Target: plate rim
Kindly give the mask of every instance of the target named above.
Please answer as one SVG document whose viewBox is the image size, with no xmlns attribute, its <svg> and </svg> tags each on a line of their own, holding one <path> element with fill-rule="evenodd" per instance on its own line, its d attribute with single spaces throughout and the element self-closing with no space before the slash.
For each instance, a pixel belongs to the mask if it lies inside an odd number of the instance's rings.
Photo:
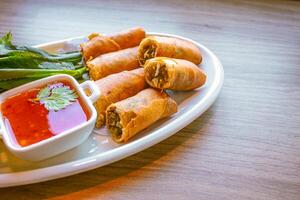
<svg viewBox="0 0 300 200">
<path fill-rule="evenodd" d="M 144 150 L 160 142 L 173 135 L 189 124 L 202 114 L 213 104 L 220 92 L 223 85 L 224 77 L 224 72 L 223 65 L 215 54 L 203 45 L 191 39 L 174 34 L 170 34 L 154 32 L 147 32 L 147 36 L 159 36 L 179 38 L 193 43 L 197 46 L 206 51 L 212 59 L 213 65 L 216 69 L 215 77 L 216 77 L 206 95 L 189 110 L 178 117 L 175 121 L 184 121 L 184 123 L 178 123 L 174 126 L 166 126 L 152 132 L 152 134 L 146 135 L 139 139 L 131 142 L 127 144 L 103 153 L 73 161 L 56 165 L 30 170 L 0 174 L 0 188 L 30 184 L 61 178 L 77 174 L 97 168 L 110 164 Z M 70 41 L 72 40 L 85 38 L 85 36 L 80 36 L 67 39 L 61 40 L 35 45 L 37 47 L 53 46 L 61 43 Z"/>
</svg>

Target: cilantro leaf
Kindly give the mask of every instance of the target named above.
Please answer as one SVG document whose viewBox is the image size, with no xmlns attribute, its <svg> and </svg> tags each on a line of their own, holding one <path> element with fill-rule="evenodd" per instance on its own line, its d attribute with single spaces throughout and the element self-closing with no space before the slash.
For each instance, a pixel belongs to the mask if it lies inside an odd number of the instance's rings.
<svg viewBox="0 0 300 200">
<path fill-rule="evenodd" d="M 50 86 L 46 86 L 46 87 L 41 89 L 37 95 L 37 98 L 33 101 L 38 101 L 45 106 L 46 109 L 50 111 L 52 110 L 55 111 L 62 110 L 76 100 L 78 97 L 75 91 L 66 86 L 62 86 L 51 88 Z"/>
<path fill-rule="evenodd" d="M 50 96 L 51 92 L 51 89 L 48 87 L 44 87 L 46 88 L 42 88 L 39 92 L 37 96 L 38 99 L 46 98 L 46 97 Z"/>
</svg>

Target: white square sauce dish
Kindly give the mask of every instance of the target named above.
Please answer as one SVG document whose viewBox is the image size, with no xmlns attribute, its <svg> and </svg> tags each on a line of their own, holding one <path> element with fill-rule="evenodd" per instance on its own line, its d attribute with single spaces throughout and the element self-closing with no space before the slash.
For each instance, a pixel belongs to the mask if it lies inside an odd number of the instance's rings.
<svg viewBox="0 0 300 200">
<path fill-rule="evenodd" d="M 3 140 L 8 149 L 15 155 L 21 159 L 33 161 L 38 161 L 49 158 L 79 145 L 86 140 L 92 132 L 96 121 L 97 113 L 93 105 L 100 95 L 100 93 L 93 81 L 86 81 L 80 84 L 72 77 L 68 75 L 55 75 L 29 83 L 0 94 L 0 102 L 1 106 L 0 117 L 0 131 Z M 91 95 L 87 96 L 84 90 L 89 90 Z"/>
</svg>

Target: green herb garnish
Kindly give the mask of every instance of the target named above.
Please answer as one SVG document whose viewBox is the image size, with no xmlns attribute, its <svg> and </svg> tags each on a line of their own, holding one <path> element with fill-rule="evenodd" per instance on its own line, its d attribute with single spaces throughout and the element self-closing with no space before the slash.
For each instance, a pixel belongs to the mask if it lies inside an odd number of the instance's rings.
<svg viewBox="0 0 300 200">
<path fill-rule="evenodd" d="M 3 36 L 0 40 L 0 69 L 7 68 L 14 68 L 37 69 L 75 69 L 82 66 L 80 62 L 82 58 L 81 53 L 77 51 L 67 53 L 51 54 L 47 52 L 40 49 L 28 46 L 21 46 L 12 44 L 12 40 L 13 38 L 10 32 Z"/>
<path fill-rule="evenodd" d="M 66 107 L 76 100 L 78 97 L 75 91 L 71 89 L 67 86 L 60 86 L 54 87 L 51 85 L 41 89 L 37 95 L 36 99 L 32 99 L 33 103 L 38 101 L 45 106 L 46 109 L 50 111 L 52 110 L 54 111 L 58 111 L 65 108 Z"/>
<path fill-rule="evenodd" d="M 49 76 L 59 74 L 68 74 L 72 76 L 78 80 L 82 80 L 84 75 L 86 74 L 86 68 L 82 60 L 82 56 L 80 51 L 76 51 L 64 53 L 50 53 L 45 51 L 41 49 L 28 46 L 18 45 L 13 44 L 13 35 L 9 32 L 0 38 L 0 92 L 16 87 L 22 84 L 43 78 Z"/>
</svg>

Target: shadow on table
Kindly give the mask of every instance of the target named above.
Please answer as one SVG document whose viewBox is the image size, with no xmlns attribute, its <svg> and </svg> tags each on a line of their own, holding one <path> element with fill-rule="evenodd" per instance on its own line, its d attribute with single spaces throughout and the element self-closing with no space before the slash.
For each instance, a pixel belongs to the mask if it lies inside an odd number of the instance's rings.
<svg viewBox="0 0 300 200">
<path fill-rule="evenodd" d="M 83 190 L 88 190 L 93 187 L 96 187 L 98 193 L 102 193 L 108 189 L 104 187 L 102 191 L 101 185 L 114 181 L 123 176 L 131 173 L 159 159 L 184 143 L 188 140 L 192 141 L 193 135 L 197 134 L 197 140 L 204 140 L 206 130 L 205 126 L 213 114 L 213 109 L 209 109 L 199 118 L 173 136 L 158 144 L 150 148 L 115 163 L 73 176 L 45 182 L 15 187 L 0 189 L 1 199 L 14 199 L 14 197 L 22 197 L 22 199 L 34 199 L 58 197 L 76 192 L 83 192 Z M 84 194 L 85 197 L 95 194 L 93 192 L 90 194 Z M 171 157 L 170 159 L 177 159 L 177 154 L 175 157 Z M 132 179 L 126 179 L 126 181 L 132 181 Z M 115 181 L 119 184 L 121 182 Z M 126 184 L 125 182 L 120 184 Z"/>
</svg>

